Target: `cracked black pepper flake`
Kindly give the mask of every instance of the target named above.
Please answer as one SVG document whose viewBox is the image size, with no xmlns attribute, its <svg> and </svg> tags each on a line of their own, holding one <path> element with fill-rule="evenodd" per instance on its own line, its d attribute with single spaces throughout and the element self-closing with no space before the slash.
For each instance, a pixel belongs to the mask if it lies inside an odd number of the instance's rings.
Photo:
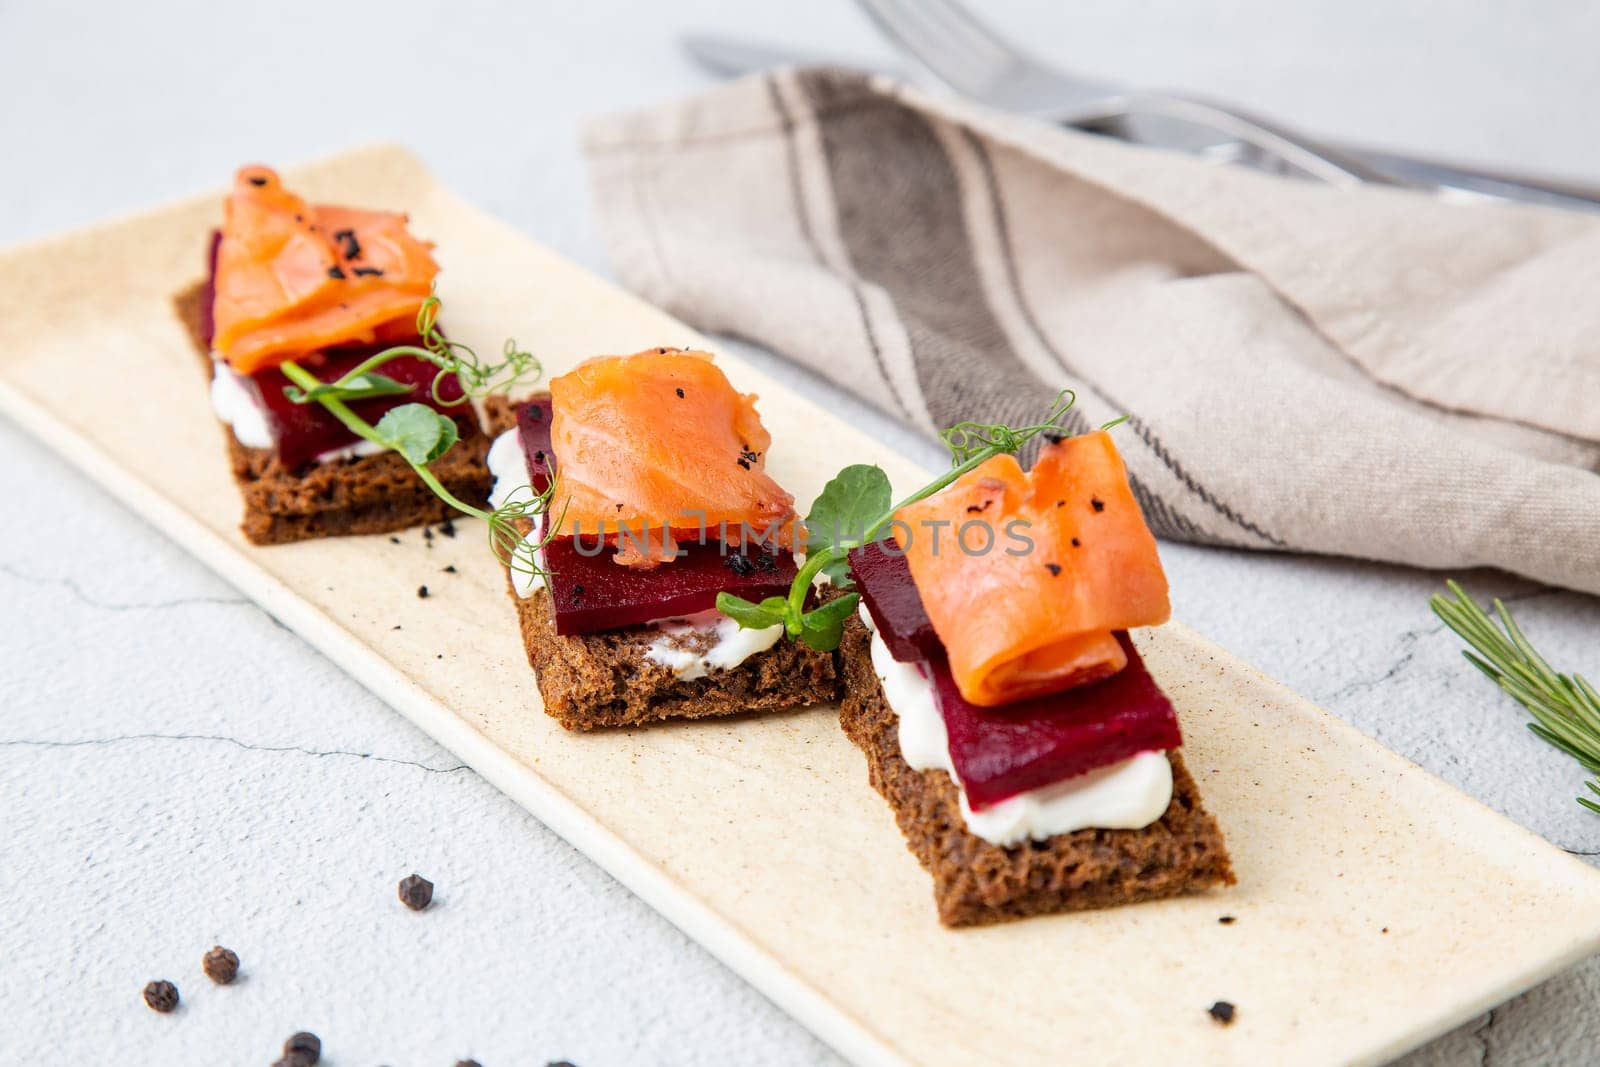
<svg viewBox="0 0 1600 1067">
<path fill-rule="evenodd" d="M 203 956 L 202 969 L 206 976 L 214 982 L 221 985 L 231 984 L 236 978 L 239 967 L 239 959 L 236 953 L 221 946 L 215 946 Z"/>
<path fill-rule="evenodd" d="M 1223 925 L 1228 925 L 1233 924 L 1237 919 L 1231 915 L 1225 915 L 1218 918 L 1218 922 Z"/>
<path fill-rule="evenodd" d="M 177 1008 L 180 999 L 177 987 L 167 980 L 157 980 L 149 983 L 143 988 L 143 998 L 148 1007 L 155 1011 L 163 1014 L 172 1012 Z"/>
<path fill-rule="evenodd" d="M 1062 568 L 1058 563 L 1050 562 L 1045 564 L 1046 568 L 1050 571 L 1052 577 L 1059 576 L 1062 571 Z"/>
<path fill-rule="evenodd" d="M 723 562 L 725 566 L 739 576 L 747 576 L 755 570 L 755 564 L 745 555 L 738 552 L 725 556 Z"/>
<path fill-rule="evenodd" d="M 751 470 L 751 465 L 748 460 L 741 456 L 740 458 L 736 460 L 737 465 L 746 470 Z"/>
<path fill-rule="evenodd" d="M 678 398 L 685 398 L 685 391 L 681 388 L 677 388 L 675 391 Z"/>
<path fill-rule="evenodd" d="M 478 1060 L 469 1059 L 457 1061 L 454 1067 L 482 1067 Z"/>
<path fill-rule="evenodd" d="M 1096 513 L 1103 512 L 1105 508 L 1105 503 L 1101 500 L 1097 498 L 1091 498 L 1091 506 Z"/>
<path fill-rule="evenodd" d="M 452 519 L 447 518 L 439 524 L 439 531 L 444 537 L 453 538 L 456 536 L 456 528 Z"/>
<path fill-rule="evenodd" d="M 264 187 L 268 182 L 267 178 L 260 176 L 253 176 L 248 179 L 250 184 L 256 187 Z"/>
<path fill-rule="evenodd" d="M 341 242 L 344 246 L 341 252 L 344 258 L 348 260 L 358 259 L 361 255 L 361 248 L 355 234 L 352 229 L 342 229 L 332 234 L 335 240 Z"/>
<path fill-rule="evenodd" d="M 1067 438 L 1065 434 L 1058 432 L 1050 432 L 1046 431 L 1043 435 L 1050 444 L 1058 444 Z"/>
<path fill-rule="evenodd" d="M 393 544 L 397 544 L 397 545 L 401 543 L 400 538 L 396 536 L 390 536 L 389 541 Z"/>
<path fill-rule="evenodd" d="M 573 584 L 571 591 L 571 595 L 573 599 L 580 598 L 584 593 L 584 586 L 580 584 Z"/>
<path fill-rule="evenodd" d="M 336 265 L 328 269 L 327 273 L 329 278 L 336 280 L 343 280 L 347 277 L 342 269 Z"/>
<path fill-rule="evenodd" d="M 382 269 L 364 266 L 353 268 L 353 274 L 358 277 L 371 276 L 381 277 L 384 273 Z"/>
<path fill-rule="evenodd" d="M 290 1067 L 297 1065 L 312 1067 L 319 1062 L 321 1050 L 320 1038 L 311 1032 L 297 1032 L 286 1040 L 283 1047 L 283 1062 Z"/>
<path fill-rule="evenodd" d="M 455 565 L 451 564 L 443 568 L 444 573 L 456 574 L 458 571 Z"/>
<path fill-rule="evenodd" d="M 434 887 L 432 882 L 414 873 L 402 879 L 398 885 L 398 893 L 400 901 L 408 908 L 417 912 L 426 908 L 431 904 Z"/>
<path fill-rule="evenodd" d="M 1234 1005 L 1230 1002 L 1219 1000 L 1208 1009 L 1208 1014 L 1221 1025 L 1229 1025 L 1233 1022 L 1236 1010 Z"/>
<path fill-rule="evenodd" d="M 418 598 L 423 599 L 427 598 L 430 594 L 427 585 L 420 585 L 417 590 L 417 594 Z"/>
<path fill-rule="evenodd" d="M 1071 545 L 1074 547 L 1081 547 L 1081 542 L 1079 538 L 1073 537 L 1071 540 Z"/>
</svg>

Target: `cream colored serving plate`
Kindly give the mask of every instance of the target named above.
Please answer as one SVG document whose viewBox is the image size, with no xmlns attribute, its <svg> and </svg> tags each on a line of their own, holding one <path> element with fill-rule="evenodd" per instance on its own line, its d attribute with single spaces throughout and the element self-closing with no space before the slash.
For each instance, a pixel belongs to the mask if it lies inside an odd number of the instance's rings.
<svg viewBox="0 0 1600 1067">
<path fill-rule="evenodd" d="M 235 530 L 240 508 L 195 359 L 167 301 L 195 276 L 221 200 L 210 196 L 0 255 L 10 341 L 0 355 L 0 406 L 257 601 L 606 869 L 847 1056 L 864 1063 L 1333 1063 L 1382 1061 L 1476 1014 L 1600 948 L 1600 875 L 1435 779 L 1176 623 L 1146 635 L 1140 646 L 1179 708 L 1188 762 L 1227 837 L 1241 882 L 1231 892 L 953 933 L 936 924 L 930 890 L 831 709 L 584 736 L 566 734 L 541 712 L 500 574 L 471 525 L 428 555 L 372 537 L 254 549 Z M 438 246 L 451 333 L 493 350 L 508 333 L 543 356 L 554 373 L 589 355 L 693 341 L 687 327 L 564 261 L 444 190 L 405 151 L 378 148 L 291 172 L 292 183 L 315 198 L 403 209 Z M 807 502 L 837 466 L 873 458 L 904 488 L 924 480 L 920 472 L 816 405 L 729 358 L 722 361 L 737 386 L 761 394 L 773 474 Z M 413 591 L 448 558 L 463 574 L 424 602 Z M 1205 1012 L 1219 998 L 1238 1005 L 1237 1022 L 1224 1029 Z"/>
</svg>

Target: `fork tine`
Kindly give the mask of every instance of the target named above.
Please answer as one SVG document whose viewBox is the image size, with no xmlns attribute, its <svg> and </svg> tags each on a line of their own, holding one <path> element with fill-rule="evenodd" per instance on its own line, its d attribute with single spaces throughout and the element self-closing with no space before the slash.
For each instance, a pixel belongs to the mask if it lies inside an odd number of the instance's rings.
<svg viewBox="0 0 1600 1067">
<path fill-rule="evenodd" d="M 858 0 L 859 4 L 882 31 L 900 44 L 938 78 L 960 91 L 979 96 L 994 78 L 1008 67 L 1015 53 L 991 34 L 979 27 L 957 7 L 942 0 L 921 5 L 915 0 Z"/>
</svg>

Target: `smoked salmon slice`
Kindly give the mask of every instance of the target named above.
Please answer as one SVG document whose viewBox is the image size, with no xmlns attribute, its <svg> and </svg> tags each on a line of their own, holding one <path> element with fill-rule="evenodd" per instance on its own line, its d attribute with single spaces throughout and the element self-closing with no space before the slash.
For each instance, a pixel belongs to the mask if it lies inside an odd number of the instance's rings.
<svg viewBox="0 0 1600 1067">
<path fill-rule="evenodd" d="M 614 562 L 646 568 L 671 559 L 678 541 L 714 537 L 734 546 L 751 537 L 788 548 L 792 541 L 793 499 L 763 469 L 770 438 L 755 409 L 756 396 L 737 392 L 707 352 L 660 348 L 625 356 L 597 357 L 550 381 L 553 412 L 551 432 L 559 479 L 550 512 L 562 517 L 564 534 L 611 538 L 620 547 Z"/>
<path fill-rule="evenodd" d="M 423 302 L 430 294 L 438 269 L 427 244 L 409 234 L 403 214 L 312 204 L 286 189 L 275 172 L 264 166 L 247 166 L 238 171 L 227 203 L 217 261 L 214 305 L 214 350 L 238 373 L 248 375 L 333 346 L 372 344 L 415 336 L 415 320 Z"/>
<path fill-rule="evenodd" d="M 976 706 L 997 706 L 1099 680 L 1122 670 L 1128 658 L 1113 631 L 1164 623 L 1170 615 L 1167 584 L 1154 539 L 1131 492 L 1125 467 L 1108 433 L 1099 430 L 1046 445 L 1031 471 L 1024 473 L 1013 455 L 996 456 L 934 496 L 900 510 L 894 530 L 928 615 L 948 655 L 951 671 L 963 699 Z"/>
</svg>

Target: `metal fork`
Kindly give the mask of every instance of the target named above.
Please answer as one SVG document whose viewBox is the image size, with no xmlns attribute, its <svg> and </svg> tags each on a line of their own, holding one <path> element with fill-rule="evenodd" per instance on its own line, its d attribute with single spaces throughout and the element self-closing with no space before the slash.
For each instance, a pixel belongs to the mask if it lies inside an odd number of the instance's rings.
<svg viewBox="0 0 1600 1067">
<path fill-rule="evenodd" d="M 1375 184 L 1430 188 L 1398 180 L 1341 151 L 1319 143 L 1258 116 L 1191 96 L 1132 91 L 1076 77 L 1038 60 L 991 30 L 955 0 L 856 0 L 869 18 L 935 81 L 987 105 L 1064 124 L 1127 133 L 1130 126 L 1140 126 L 1136 140 L 1196 151 L 1214 158 L 1247 163 L 1273 172 L 1297 175 L 1340 187 Z"/>
</svg>

